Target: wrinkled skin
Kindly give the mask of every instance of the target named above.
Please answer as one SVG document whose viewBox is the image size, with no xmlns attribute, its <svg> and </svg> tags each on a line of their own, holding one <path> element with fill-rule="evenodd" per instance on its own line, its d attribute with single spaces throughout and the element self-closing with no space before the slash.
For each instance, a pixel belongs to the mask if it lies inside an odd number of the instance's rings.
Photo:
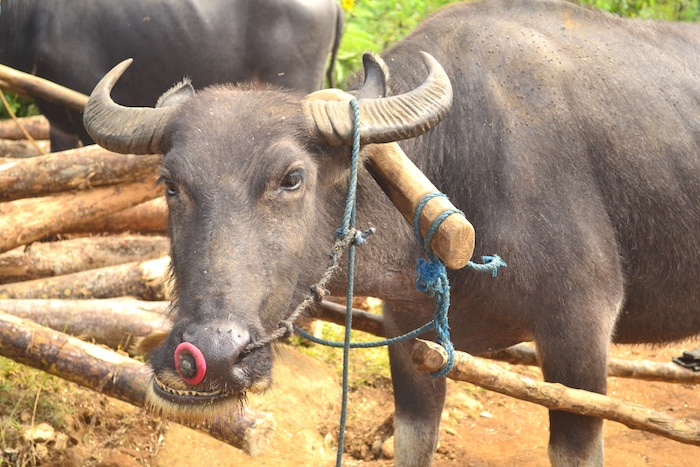
<svg viewBox="0 0 700 467">
<path fill-rule="evenodd" d="M 400 144 L 424 173 L 464 211 L 477 230 L 475 256 L 497 253 L 509 263 L 497 279 L 468 269 L 450 271 L 452 340 L 458 349 L 477 354 L 529 340 L 535 340 L 545 379 L 604 394 L 609 342 L 667 342 L 698 334 L 700 330 L 700 116 L 700 29 L 696 26 L 629 22 L 570 4 L 551 1 L 489 1 L 455 7 L 427 21 L 406 39 L 383 54 L 391 73 L 388 85 L 394 95 L 415 88 L 425 77 L 417 51 L 426 49 L 444 66 L 456 92 L 450 115 L 431 132 Z M 176 294 L 173 333 L 151 359 L 156 378 L 170 387 L 170 395 L 154 388 L 150 403 L 169 415 L 196 420 L 222 409 L 213 399 L 237 399 L 268 386 L 272 353 L 267 346 L 247 352 L 246 345 L 275 330 L 322 273 L 341 217 L 348 164 L 348 149 L 315 143 L 305 132 L 297 94 L 239 88 L 206 90 L 190 99 L 169 123 L 164 135 L 163 181 L 167 186 Z M 431 319 L 435 303 L 414 288 L 414 264 L 422 254 L 406 224 L 363 168 L 358 186 L 358 228 L 377 227 L 377 233 L 358 252 L 355 293 L 384 298 L 386 331 L 391 337 L 415 329 Z M 416 371 L 411 362 L 410 342 L 389 348 L 395 397 L 396 465 L 430 465 L 435 450 L 446 382 Z M 554 411 L 550 413 L 550 459 L 553 465 L 603 465 L 602 420 Z M 207 374 L 193 386 L 183 380 L 194 378 L 191 355 L 182 360 L 179 374 L 173 357 L 184 340 L 206 352 Z M 342 295 L 342 273 L 330 290 Z"/>
<path fill-rule="evenodd" d="M 309 92 L 323 87 L 326 69 L 331 70 L 343 29 L 343 12 L 335 0 L 143 0 L 126 4 L 105 0 L 2 0 L 0 12 L 0 63 L 45 78 L 79 92 L 88 94 L 103 75 L 116 63 L 130 57 L 135 59 L 133 73 L 124 77 L 113 95 L 119 103 L 131 106 L 152 106 L 160 94 L 185 76 L 190 77 L 196 89 L 219 83 L 259 81 Z M 67 149 L 92 142 L 82 126 L 82 116 L 78 111 L 38 98 L 39 109 L 51 121 L 51 151 Z"/>
</svg>

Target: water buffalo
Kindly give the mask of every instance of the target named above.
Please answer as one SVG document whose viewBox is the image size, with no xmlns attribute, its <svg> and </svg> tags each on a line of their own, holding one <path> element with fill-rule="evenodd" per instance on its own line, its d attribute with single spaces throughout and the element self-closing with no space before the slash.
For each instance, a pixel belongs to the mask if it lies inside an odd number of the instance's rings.
<svg viewBox="0 0 700 467">
<path fill-rule="evenodd" d="M 464 211 L 476 228 L 476 255 L 498 252 L 509 264 L 496 278 L 468 269 L 451 271 L 450 329 L 455 347 L 474 354 L 534 340 L 546 380 L 601 393 L 606 392 L 606 365 L 609 343 L 669 342 L 700 333 L 700 102 L 700 30 L 699 26 L 632 21 L 558 0 L 489 0 L 452 7 L 431 17 L 378 59 L 366 61 L 366 83 L 356 92 L 361 107 L 363 144 L 408 138 L 400 144 L 421 170 Z M 318 96 L 247 85 L 209 88 L 192 96 L 187 85 L 170 92 L 156 109 L 121 107 L 109 98 L 109 90 L 124 69 L 124 64 L 104 79 L 93 93 L 85 115 L 88 129 L 98 143 L 117 151 L 165 153 L 161 177 L 167 189 L 174 278 L 176 282 L 172 332 L 150 359 L 155 374 L 150 403 L 164 413 L 195 421 L 227 409 L 227 404 L 268 387 L 272 362 L 269 345 L 250 351 L 248 347 L 273 332 L 322 274 L 341 217 L 347 181 L 350 108 L 346 101 L 329 101 L 321 106 L 334 121 L 315 120 Z M 377 233 L 358 252 L 355 293 L 383 298 L 387 333 L 398 336 L 431 320 L 435 303 L 414 288 L 414 265 L 423 254 L 410 229 L 363 168 L 358 185 L 358 228 L 376 227 Z M 389 348 L 395 399 L 396 465 L 429 465 L 433 456 L 445 394 L 445 380 L 417 372 L 411 362 L 411 343 Z M 549 456 L 553 465 L 599 465 L 603 464 L 602 419 L 551 411 Z M 418 136 L 448 111 L 435 99 L 447 92 L 446 79 L 450 80 L 455 98 L 447 116 L 433 130 Z M 421 61 L 421 50 L 430 53 L 445 70 L 427 58 L 430 75 Z M 338 292 L 343 276 L 329 288 Z"/>
<path fill-rule="evenodd" d="M 124 3 L 107 0 L 0 0 L 0 63 L 40 76 L 80 92 L 89 93 L 102 76 L 116 63 L 128 57 L 135 58 L 134 74 L 126 77 L 115 89 L 115 97 L 126 105 L 152 105 L 162 92 L 184 76 L 190 77 L 194 86 L 199 87 L 220 83 L 256 80 L 311 92 L 323 86 L 324 74 L 330 55 L 329 77 L 342 32 L 343 13 L 336 0 L 147 0 Z M 85 143 L 92 142 L 83 127 L 81 113 L 37 98 L 38 106 L 51 122 L 51 146 L 54 151 L 78 146 L 78 139 Z"/>
</svg>

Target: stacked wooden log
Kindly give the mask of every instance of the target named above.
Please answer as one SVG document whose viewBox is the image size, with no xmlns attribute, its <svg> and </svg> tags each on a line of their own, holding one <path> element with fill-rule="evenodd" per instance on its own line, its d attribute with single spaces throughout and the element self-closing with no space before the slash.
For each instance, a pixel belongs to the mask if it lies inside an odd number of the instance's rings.
<svg viewBox="0 0 700 467">
<path fill-rule="evenodd" d="M 150 377 L 146 366 L 125 353 L 134 349 L 133 340 L 167 332 L 168 266 L 167 213 L 162 186 L 156 183 L 162 156 L 137 156 L 112 153 L 94 145 L 57 153 L 41 154 L 47 146 L 48 124 L 42 116 L 0 122 L 0 355 L 139 406 L 143 406 Z M 203 429 L 218 438 L 253 455 L 262 454 L 270 441 L 276 423 L 271 415 L 246 409 L 231 419 L 224 418 Z"/>
</svg>

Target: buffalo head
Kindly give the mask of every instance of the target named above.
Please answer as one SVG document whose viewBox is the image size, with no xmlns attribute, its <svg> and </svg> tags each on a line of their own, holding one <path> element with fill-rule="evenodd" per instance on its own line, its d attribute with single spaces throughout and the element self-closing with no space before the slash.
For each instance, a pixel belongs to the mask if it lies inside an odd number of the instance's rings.
<svg viewBox="0 0 700 467">
<path fill-rule="evenodd" d="M 113 102 L 109 92 L 131 62 L 124 61 L 107 74 L 93 91 L 84 113 L 85 126 L 96 142 L 110 150 L 126 153 L 164 153 L 160 178 L 166 187 L 175 296 L 172 306 L 173 328 L 165 340 L 153 353 L 150 360 L 154 374 L 148 401 L 156 410 L 184 421 L 199 422 L 211 418 L 249 393 L 262 391 L 269 386 L 272 362 L 270 344 L 257 348 L 254 344 L 278 328 L 280 321 L 284 321 L 325 269 L 335 229 L 339 224 L 343 206 L 337 201 L 345 188 L 341 182 L 348 168 L 348 145 L 352 145 L 352 95 L 335 90 L 325 90 L 305 96 L 289 91 L 257 85 L 216 86 L 195 94 L 186 82 L 163 95 L 157 108 L 126 108 Z M 422 54 L 430 73 L 422 84 L 408 93 L 385 98 L 386 78 L 381 59 L 369 56 L 365 59 L 365 85 L 355 94 L 360 106 L 360 136 L 362 144 L 390 142 L 418 136 L 437 123 L 449 111 L 452 95 L 449 81 L 442 67 L 428 54 Z"/>
</svg>

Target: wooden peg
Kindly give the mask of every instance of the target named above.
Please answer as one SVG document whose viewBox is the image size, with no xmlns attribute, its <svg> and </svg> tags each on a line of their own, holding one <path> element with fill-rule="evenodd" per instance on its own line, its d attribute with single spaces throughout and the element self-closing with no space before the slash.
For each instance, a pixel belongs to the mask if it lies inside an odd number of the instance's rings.
<svg viewBox="0 0 700 467">
<path fill-rule="evenodd" d="M 379 185 L 408 222 L 412 225 L 416 208 L 426 195 L 439 191 L 406 155 L 397 143 L 366 145 L 363 150 L 368 158 L 365 165 Z M 474 229 L 470 222 L 460 213 L 454 213 L 445 218 L 431 240 L 429 248 L 451 269 L 460 269 L 466 265 L 474 252 Z M 436 218 L 446 211 L 456 209 L 446 197 L 435 197 L 426 203 L 421 213 L 419 224 L 422 237 L 424 238 Z"/>
</svg>

